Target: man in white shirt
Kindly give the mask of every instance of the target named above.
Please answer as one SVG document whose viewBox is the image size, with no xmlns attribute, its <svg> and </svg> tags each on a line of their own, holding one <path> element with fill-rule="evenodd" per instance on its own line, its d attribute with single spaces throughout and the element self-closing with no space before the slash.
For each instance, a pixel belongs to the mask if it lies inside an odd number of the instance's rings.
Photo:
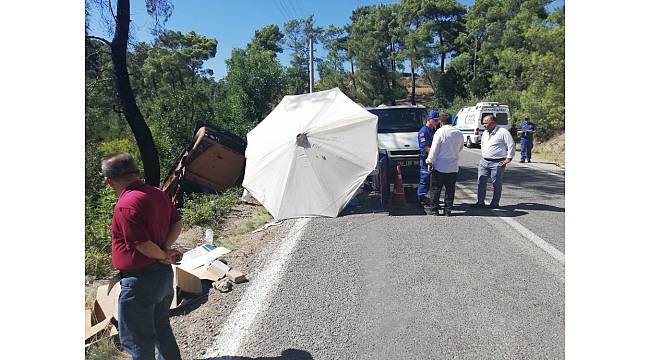
<svg viewBox="0 0 650 360">
<path fill-rule="evenodd" d="M 487 186 L 487 179 L 490 178 L 493 185 L 493 196 L 490 204 L 488 207 L 493 209 L 498 208 L 502 190 L 502 177 L 507 164 L 511 162 L 515 154 L 515 144 L 513 139 L 508 130 L 496 126 L 496 118 L 492 115 L 488 115 L 483 118 L 483 123 L 485 127 L 481 140 L 482 156 L 478 166 L 478 201 L 472 207 L 481 208 L 485 208 L 485 201 Z"/>
<path fill-rule="evenodd" d="M 459 169 L 458 165 L 460 153 L 462 151 L 464 142 L 462 134 L 459 130 L 451 126 L 451 116 L 445 112 L 441 112 L 439 115 L 441 126 L 434 134 L 431 147 L 426 160 L 428 166 L 428 170 L 433 173 L 431 180 L 432 195 L 431 198 L 431 208 L 434 216 L 438 215 L 440 197 L 442 186 L 445 186 L 444 213 L 445 216 L 451 216 L 451 209 L 454 201 L 456 180 Z"/>
</svg>

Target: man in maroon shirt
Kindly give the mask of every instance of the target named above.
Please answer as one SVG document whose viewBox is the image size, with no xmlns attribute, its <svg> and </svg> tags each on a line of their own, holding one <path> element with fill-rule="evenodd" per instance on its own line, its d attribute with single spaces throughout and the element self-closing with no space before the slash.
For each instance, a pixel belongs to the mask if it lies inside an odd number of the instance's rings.
<svg viewBox="0 0 650 360">
<path fill-rule="evenodd" d="M 109 186 L 120 195 L 115 207 L 111 229 L 112 239 L 112 261 L 115 268 L 121 271 L 121 290 L 118 301 L 119 335 L 122 346 L 136 360 L 142 359 L 153 360 L 156 346 L 159 352 L 158 359 L 171 360 L 180 359 L 180 352 L 169 322 L 169 310 L 173 297 L 173 272 L 170 264 L 180 261 L 181 253 L 170 248 L 180 234 L 182 223 L 180 216 L 168 197 L 160 190 L 141 181 L 136 163 L 129 153 L 113 153 L 104 158 L 101 165 L 102 172 Z"/>
</svg>

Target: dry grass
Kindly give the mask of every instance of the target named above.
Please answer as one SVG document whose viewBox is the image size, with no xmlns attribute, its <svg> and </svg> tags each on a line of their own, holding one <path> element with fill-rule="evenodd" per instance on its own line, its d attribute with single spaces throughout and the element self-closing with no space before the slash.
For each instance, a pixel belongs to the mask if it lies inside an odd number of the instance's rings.
<svg viewBox="0 0 650 360">
<path fill-rule="evenodd" d="M 86 308 L 92 308 L 92 306 L 96 298 L 97 290 L 98 287 L 109 283 L 109 280 L 96 280 L 91 283 L 90 284 L 85 286 L 85 304 Z"/>
<path fill-rule="evenodd" d="M 117 344 L 115 338 L 104 338 L 91 345 L 87 348 L 85 352 L 85 356 L 86 360 L 126 360 L 131 358 L 127 353 L 122 351 Z"/>
<path fill-rule="evenodd" d="M 536 143 L 534 146 L 532 151 L 536 158 L 544 161 L 549 162 L 555 163 L 564 168 L 565 166 L 565 134 L 563 133 L 553 137 L 547 141 L 542 143 Z"/>
<path fill-rule="evenodd" d="M 239 223 L 234 227 L 227 230 L 222 233 L 218 240 L 219 244 L 233 251 L 239 248 L 238 239 L 239 237 L 252 231 L 273 220 L 272 216 L 267 212 L 265 208 L 260 207 L 256 214 L 254 214 L 251 218 Z"/>
</svg>

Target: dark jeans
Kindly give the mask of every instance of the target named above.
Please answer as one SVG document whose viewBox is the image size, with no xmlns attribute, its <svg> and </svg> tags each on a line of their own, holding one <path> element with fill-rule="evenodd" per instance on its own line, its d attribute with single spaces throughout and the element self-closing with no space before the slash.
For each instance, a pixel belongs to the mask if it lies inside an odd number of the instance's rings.
<svg viewBox="0 0 650 360">
<path fill-rule="evenodd" d="M 455 187 L 457 179 L 457 172 L 447 173 L 440 172 L 434 169 L 431 178 L 431 189 L 432 193 L 431 200 L 431 205 L 433 210 L 437 210 L 439 207 L 440 196 L 443 185 L 445 187 L 444 208 L 446 210 L 451 210 L 454 201 L 455 193 Z"/>
<path fill-rule="evenodd" d="M 125 273 L 120 281 L 121 287 L 118 303 L 118 313 L 119 337 L 123 348 L 136 360 L 154 360 L 155 348 L 158 348 L 158 360 L 181 360 L 180 352 L 170 325 L 169 316 L 169 311 L 173 296 L 173 274 L 171 266 L 157 263 L 153 265 L 154 271 Z"/>
</svg>

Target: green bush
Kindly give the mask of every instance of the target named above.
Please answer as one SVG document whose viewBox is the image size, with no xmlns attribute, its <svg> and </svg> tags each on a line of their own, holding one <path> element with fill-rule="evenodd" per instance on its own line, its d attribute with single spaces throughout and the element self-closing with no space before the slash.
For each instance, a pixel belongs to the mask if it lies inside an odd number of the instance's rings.
<svg viewBox="0 0 650 360">
<path fill-rule="evenodd" d="M 112 265 L 110 248 L 108 252 L 99 250 L 94 248 L 89 249 L 85 251 L 85 271 L 87 275 L 91 275 L 99 277 L 104 277 L 110 274 L 113 269 Z"/>
<path fill-rule="evenodd" d="M 183 222 L 186 229 L 192 226 L 215 226 L 221 217 L 228 213 L 232 207 L 236 205 L 238 201 L 238 197 L 241 192 L 241 188 L 237 187 L 229 189 L 223 193 L 218 195 L 206 194 L 194 194 L 189 197 L 185 203 L 182 211 Z"/>
<path fill-rule="evenodd" d="M 113 213 L 114 205 L 117 200 L 117 196 L 113 190 L 106 186 L 99 191 L 95 205 L 87 203 L 85 211 L 85 263 L 86 275 L 93 275 L 99 277 L 108 275 L 112 269 L 110 256 L 111 252 L 111 240 L 110 227 Z"/>
</svg>

